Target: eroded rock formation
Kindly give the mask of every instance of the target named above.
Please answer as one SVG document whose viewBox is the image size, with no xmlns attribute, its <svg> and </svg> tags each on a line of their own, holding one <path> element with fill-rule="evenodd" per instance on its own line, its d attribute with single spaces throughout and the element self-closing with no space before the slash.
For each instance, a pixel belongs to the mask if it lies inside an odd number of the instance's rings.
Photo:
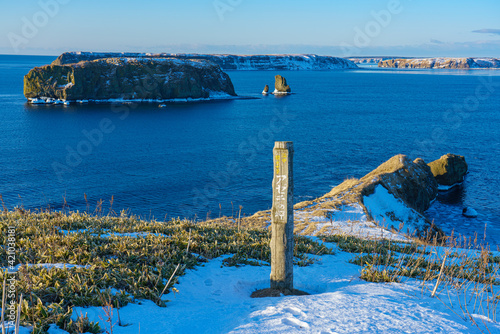
<svg viewBox="0 0 500 334">
<path fill-rule="evenodd" d="M 278 95 L 281 94 L 287 94 L 291 93 L 291 89 L 289 85 L 287 83 L 286 79 L 280 75 L 276 75 L 275 78 L 275 89 L 273 93 Z"/>
<path fill-rule="evenodd" d="M 438 159 L 429 163 L 429 167 L 437 182 L 441 185 L 448 186 L 452 186 L 459 183 L 463 182 L 468 170 L 468 166 L 463 156 L 447 153 L 449 154 L 444 155 Z"/>
</svg>

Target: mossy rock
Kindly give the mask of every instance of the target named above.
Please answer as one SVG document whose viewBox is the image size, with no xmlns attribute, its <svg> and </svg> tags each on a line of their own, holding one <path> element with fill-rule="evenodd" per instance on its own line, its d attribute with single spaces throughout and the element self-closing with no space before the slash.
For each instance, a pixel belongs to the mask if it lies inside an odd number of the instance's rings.
<svg viewBox="0 0 500 334">
<path fill-rule="evenodd" d="M 449 154 L 444 155 L 439 159 L 429 163 L 428 165 L 437 182 L 442 185 L 451 186 L 455 184 L 463 182 L 464 178 L 468 171 L 468 166 L 463 156 L 447 153 Z"/>
</svg>

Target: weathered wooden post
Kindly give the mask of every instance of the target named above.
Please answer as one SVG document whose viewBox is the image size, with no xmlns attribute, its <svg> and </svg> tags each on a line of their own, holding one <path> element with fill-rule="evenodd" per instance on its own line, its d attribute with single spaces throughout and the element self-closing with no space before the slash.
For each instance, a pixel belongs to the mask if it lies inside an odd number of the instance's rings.
<svg viewBox="0 0 500 334">
<path fill-rule="evenodd" d="M 294 229 L 293 208 L 293 142 L 275 142 L 273 153 L 274 168 L 273 187 L 273 199 L 271 215 L 272 225 L 271 250 L 271 289 L 276 289 L 282 291 L 286 290 L 293 291 L 293 254 L 294 244 L 293 233 Z"/>
</svg>

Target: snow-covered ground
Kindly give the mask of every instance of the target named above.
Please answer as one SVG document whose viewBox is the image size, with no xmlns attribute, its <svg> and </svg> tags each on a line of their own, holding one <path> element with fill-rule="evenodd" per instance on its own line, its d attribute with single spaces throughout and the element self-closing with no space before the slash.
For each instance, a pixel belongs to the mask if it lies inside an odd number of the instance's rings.
<svg viewBox="0 0 500 334">
<path fill-rule="evenodd" d="M 402 241 L 406 241 L 410 240 L 402 233 L 388 230 L 383 226 L 387 225 L 385 221 L 378 219 L 379 226 L 375 222 L 369 221 L 361 206 L 358 203 L 344 206 L 338 210 L 326 210 L 323 215 L 315 215 L 316 211 L 311 213 L 307 211 L 297 210 L 294 211 L 294 221 L 301 222 L 306 224 L 304 231 L 311 235 L 328 234 L 334 234 L 354 236 L 365 239 L 386 239 Z M 315 229 L 311 231 L 308 227 L 314 225 Z M 373 207 L 376 208 L 375 204 Z"/>
<path fill-rule="evenodd" d="M 176 287 L 180 292 L 167 294 L 164 298 L 171 300 L 164 309 L 150 301 L 140 301 L 121 308 L 119 312 L 123 326 L 114 325 L 113 332 L 117 334 L 140 333 L 482 333 L 475 325 L 459 316 L 460 310 L 451 310 L 438 299 L 430 297 L 430 293 L 416 281 L 409 281 L 405 284 L 395 283 L 387 284 L 366 282 L 359 279 L 360 267 L 347 262 L 353 255 L 339 251 L 334 255 L 321 256 L 319 262 L 309 267 L 294 267 L 294 286 L 298 289 L 308 292 L 309 296 L 286 296 L 275 298 L 250 298 L 250 294 L 255 290 L 269 287 L 270 266 L 221 267 L 224 257 L 215 259 L 181 277 Z M 100 319 L 106 319 L 103 309 L 96 307 L 74 309 L 73 317 L 86 313 L 91 321 L 97 321 L 109 330 L 109 324 Z M 500 324 L 487 322 L 491 333 L 500 332 Z M 67 333 L 52 326 L 49 333 Z M 474 314 L 474 320 L 480 323 L 483 318 Z M 115 310 L 112 323 L 117 323 L 118 317 Z"/>
<path fill-rule="evenodd" d="M 367 209 L 370 213 L 373 219 L 381 225 L 398 230 L 408 231 L 410 235 L 415 234 L 418 228 L 425 224 L 425 217 L 414 210 L 405 205 L 403 201 L 390 194 L 386 188 L 379 184 L 377 185 L 373 194 L 364 198 L 364 203 Z"/>
</svg>

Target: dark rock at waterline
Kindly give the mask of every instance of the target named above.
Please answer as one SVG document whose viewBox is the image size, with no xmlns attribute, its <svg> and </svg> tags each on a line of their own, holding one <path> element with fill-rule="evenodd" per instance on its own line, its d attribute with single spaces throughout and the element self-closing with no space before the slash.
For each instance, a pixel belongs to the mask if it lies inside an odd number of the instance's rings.
<svg viewBox="0 0 500 334">
<path fill-rule="evenodd" d="M 24 94 L 28 99 L 43 98 L 51 98 L 63 100 L 103 100 L 114 99 L 133 100 L 191 98 L 208 98 L 222 94 L 236 96 L 232 82 L 228 75 L 217 65 L 206 60 L 195 60 L 160 58 L 106 58 L 95 60 L 63 65 L 50 65 L 33 68 L 24 78 Z"/>
<path fill-rule="evenodd" d="M 428 165 L 437 182 L 442 185 L 449 186 L 459 183 L 463 182 L 468 170 L 468 166 L 463 156 L 448 153 L 440 158 L 436 160 L 429 163 Z"/>
<path fill-rule="evenodd" d="M 465 207 L 462 212 L 462 215 L 468 218 L 476 218 L 478 215 L 477 211 L 472 208 L 468 207 Z"/>
<path fill-rule="evenodd" d="M 290 87 L 287 83 L 286 79 L 280 75 L 276 75 L 275 78 L 275 89 L 274 93 L 277 94 L 287 94 L 291 92 L 291 88 Z"/>
</svg>

